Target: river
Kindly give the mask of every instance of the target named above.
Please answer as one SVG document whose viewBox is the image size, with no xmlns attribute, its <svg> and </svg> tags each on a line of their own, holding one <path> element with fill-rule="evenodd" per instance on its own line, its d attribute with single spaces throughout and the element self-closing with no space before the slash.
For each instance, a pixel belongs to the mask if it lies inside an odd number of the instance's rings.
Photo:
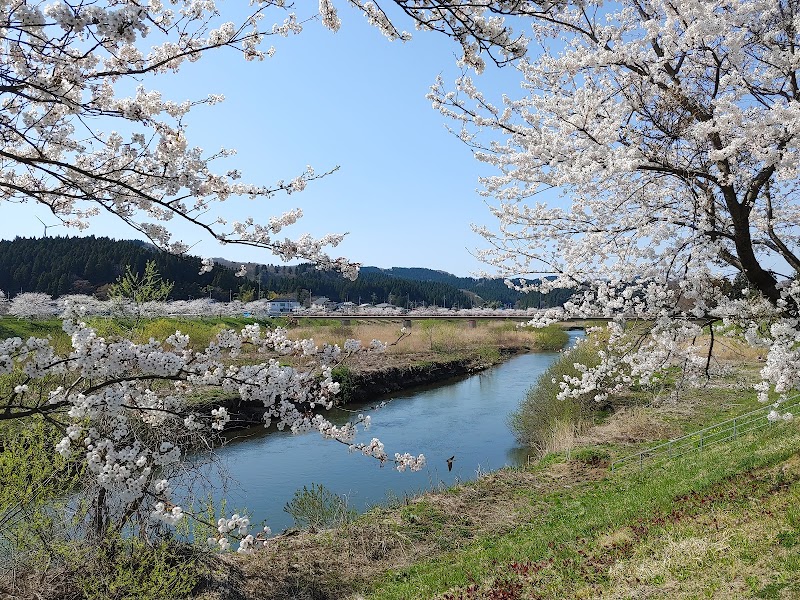
<svg viewBox="0 0 800 600">
<path fill-rule="evenodd" d="M 369 405 L 347 407 L 371 415 L 372 424 L 368 431 L 360 431 L 357 441 L 369 441 L 373 436 L 381 439 L 391 457 L 396 452 L 424 453 L 428 465 L 420 472 L 398 472 L 388 464 L 382 467 L 377 460 L 359 454 L 350 454 L 344 446 L 321 438 L 317 433 L 298 435 L 255 428 L 245 432 L 218 451 L 219 458 L 231 480 L 226 491 L 217 493 L 227 499 L 227 513 L 244 510 L 256 522 L 263 520 L 276 532 L 292 526 L 294 521 L 282 508 L 303 485 L 320 484 L 340 495 L 346 495 L 349 507 L 362 511 L 374 505 L 434 488 L 476 478 L 477 474 L 526 462 L 528 452 L 518 447 L 507 423 L 509 414 L 515 410 L 527 391 L 537 378 L 557 357 L 559 353 L 532 353 L 517 356 L 478 374 L 426 388 L 396 393 L 378 400 L 389 400 L 385 406 L 369 411 Z M 332 410 L 327 416 L 333 423 L 342 423 L 355 415 Z M 209 483 L 215 491 L 221 488 L 220 480 L 212 475 Z M 570 332 L 571 343 L 584 332 Z M 448 471 L 447 458 L 454 456 L 452 471 Z"/>
</svg>

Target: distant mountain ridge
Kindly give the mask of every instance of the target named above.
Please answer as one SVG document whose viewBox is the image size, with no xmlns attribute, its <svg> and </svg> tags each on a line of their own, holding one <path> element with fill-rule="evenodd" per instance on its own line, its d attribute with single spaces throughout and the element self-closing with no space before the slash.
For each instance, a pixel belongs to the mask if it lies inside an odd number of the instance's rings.
<svg viewBox="0 0 800 600">
<path fill-rule="evenodd" d="M 391 267 L 387 269 L 375 267 L 362 267 L 361 273 L 369 273 L 378 272 L 403 279 L 422 282 L 427 281 L 433 281 L 449 285 L 457 289 L 477 295 L 484 303 L 494 303 L 507 306 L 512 305 L 520 308 L 539 307 L 539 294 L 523 294 L 508 287 L 503 278 L 484 278 L 460 277 L 441 270 L 436 270 L 419 267 Z M 542 299 L 541 306 L 551 306 L 563 304 L 568 298 L 571 293 L 564 291 L 545 295 Z"/>
<path fill-rule="evenodd" d="M 392 276 L 404 279 L 419 281 L 435 281 L 452 284 L 453 280 L 470 279 L 473 278 L 461 278 L 442 270 L 436 270 L 420 267 L 398 267 L 382 268 L 371 266 L 366 266 L 361 268 L 361 272 L 380 272 Z"/>
<path fill-rule="evenodd" d="M 363 267 L 357 281 L 351 281 L 333 272 L 319 271 L 309 264 L 292 266 L 247 263 L 247 278 L 234 276 L 241 263 L 218 258 L 212 273 L 199 274 L 201 263 L 199 257 L 170 255 L 159 251 L 149 244 L 136 240 L 116 240 L 105 237 L 59 237 L 13 239 L 0 241 L 0 289 L 11 295 L 24 292 L 41 292 L 56 296 L 78 293 L 102 296 L 129 264 L 134 272 L 143 272 L 147 260 L 154 260 L 162 277 L 175 283 L 171 299 L 184 299 L 210 296 L 219 300 L 250 299 L 272 295 L 287 296 L 305 301 L 311 296 L 326 296 L 336 302 L 373 303 L 384 302 L 410 308 L 424 304 L 463 308 L 482 305 L 527 307 L 534 306 L 550 306 L 563 303 L 568 294 L 552 294 L 539 299 L 538 294 L 521 294 L 507 287 L 502 280 L 459 277 L 446 272 L 419 267 L 393 267 L 389 269 Z"/>
</svg>

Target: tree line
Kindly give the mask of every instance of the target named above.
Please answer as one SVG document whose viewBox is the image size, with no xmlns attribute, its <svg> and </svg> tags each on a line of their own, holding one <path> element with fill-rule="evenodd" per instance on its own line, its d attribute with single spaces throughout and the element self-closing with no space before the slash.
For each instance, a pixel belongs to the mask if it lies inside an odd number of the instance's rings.
<svg viewBox="0 0 800 600">
<path fill-rule="evenodd" d="M 551 307 L 563 305 L 572 294 L 572 290 L 556 290 L 547 294 L 540 294 L 539 292 L 523 293 L 509 287 L 502 278 L 485 278 L 459 277 L 444 271 L 417 267 L 392 267 L 388 269 L 380 269 L 376 267 L 363 267 L 361 271 L 362 275 L 378 272 L 392 277 L 421 282 L 435 282 L 447 284 L 460 290 L 472 293 L 479 297 L 483 303 L 498 307 L 510 306 L 522 309 L 526 308 Z M 511 279 L 516 284 L 520 284 L 520 279 Z"/>
<path fill-rule="evenodd" d="M 282 296 L 307 302 L 311 296 L 326 296 L 333 301 L 376 304 L 384 302 L 407 308 L 424 305 L 466 308 L 485 305 L 521 308 L 559 306 L 569 297 L 563 290 L 547 295 L 521 293 L 509 288 L 500 280 L 457 277 L 449 273 L 420 268 L 394 268 L 386 270 L 366 266 L 354 282 L 333 271 L 322 271 L 307 263 L 296 265 L 253 265 L 245 278 L 236 277 L 230 261 L 220 261 L 210 273 L 199 274 L 201 262 L 199 257 L 164 253 L 143 242 L 94 236 L 78 237 L 60 237 L 19 238 L 0 241 L 0 288 L 10 296 L 25 292 L 40 292 L 56 297 L 72 294 L 88 294 L 105 300 L 112 284 L 130 268 L 131 273 L 144 273 L 148 261 L 154 261 L 162 278 L 174 284 L 169 298 L 175 300 L 209 297 L 225 301 L 236 298 L 248 301 L 259 297 Z"/>
<path fill-rule="evenodd" d="M 197 298 L 215 293 L 228 299 L 229 289 L 238 290 L 241 283 L 231 269 L 218 265 L 209 273 L 199 275 L 201 261 L 199 257 L 174 255 L 159 251 L 150 245 L 142 242 L 129 240 L 115 240 L 107 237 L 88 236 L 78 237 L 18 238 L 0 241 L 0 288 L 10 296 L 25 292 L 40 292 L 56 297 L 72 294 L 94 295 L 102 299 L 107 297 L 109 286 L 125 273 L 128 266 L 133 273 L 144 273 L 147 261 L 154 260 L 163 279 L 175 283 L 170 298 L 177 299 Z"/>
</svg>

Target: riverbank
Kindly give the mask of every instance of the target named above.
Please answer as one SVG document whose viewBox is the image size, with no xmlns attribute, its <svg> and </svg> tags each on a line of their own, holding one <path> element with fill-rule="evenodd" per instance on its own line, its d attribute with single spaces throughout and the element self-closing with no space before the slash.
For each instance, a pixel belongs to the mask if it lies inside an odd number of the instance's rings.
<svg viewBox="0 0 800 600">
<path fill-rule="evenodd" d="M 421 386 L 442 383 L 448 380 L 477 373 L 500 363 L 512 356 L 529 350 L 519 347 L 504 347 L 491 352 L 477 352 L 451 358 L 446 356 L 434 355 L 417 355 L 407 356 L 405 360 L 394 360 L 381 357 L 370 365 L 361 364 L 354 368 L 348 367 L 340 368 L 335 375 L 341 386 L 342 404 L 371 401 L 385 395 L 402 390 L 406 391 Z"/>
<path fill-rule="evenodd" d="M 800 543 L 800 459 L 800 431 L 796 423 L 788 423 L 657 467 L 611 473 L 609 462 L 660 440 L 744 413 L 758 406 L 751 387 L 758 363 L 740 362 L 731 374 L 699 390 L 669 388 L 649 398 L 632 398 L 629 406 L 620 406 L 606 421 L 587 430 L 572 449 L 547 456 L 520 469 L 507 469 L 485 475 L 476 481 L 373 510 L 337 529 L 320 532 L 291 531 L 270 540 L 266 547 L 250 557 L 225 557 L 223 574 L 202 597 L 213 600 L 241 593 L 241 598 L 374 598 L 509 599 L 544 598 L 779 598 L 800 595 L 800 562 L 795 551 Z"/>
<path fill-rule="evenodd" d="M 49 564 L 17 576 L 7 598 L 85 598 L 75 583 L 121 587 L 115 598 L 145 597 L 123 593 L 125 589 L 170 589 L 169 595 L 154 592 L 146 597 L 192 597 L 204 600 L 241 599 L 389 599 L 436 598 L 440 600 L 561 598 L 788 598 L 800 595 L 800 511 L 800 432 L 797 422 L 777 424 L 754 434 L 671 461 L 610 472 L 610 462 L 662 441 L 747 412 L 759 406 L 751 390 L 761 364 L 757 355 L 740 355 L 727 344 L 729 373 L 699 389 L 684 389 L 673 380 L 657 390 L 635 392 L 615 400 L 610 413 L 574 438 L 570 446 L 517 468 L 478 474 L 477 480 L 417 496 L 404 494 L 360 516 L 342 512 L 339 527 L 322 531 L 286 530 L 250 556 L 218 555 L 205 547 L 166 543 L 155 559 L 151 550 L 117 558 L 110 572 L 101 571 L 76 580 L 75 569 L 64 571 Z M 278 480 L 276 455 L 251 446 L 255 468 Z M 437 432 L 452 430 L 472 439 L 455 421 L 458 412 L 452 409 L 433 429 Z M 330 471 L 332 460 L 301 458 L 288 468 L 309 475 L 309 462 Z M 257 494 L 280 509 L 272 483 Z M 406 403 L 393 402 L 381 409 L 381 420 L 392 421 L 392 409 Z M 346 456 L 346 471 L 357 471 L 359 456 Z M 487 375 L 468 380 L 485 389 L 493 377 Z M 374 465 L 370 474 L 405 476 Z M 441 469 L 449 452 L 431 464 Z M 414 419 L 427 420 L 420 410 L 411 410 Z M 465 456 L 457 451 L 455 474 Z M 139 581 L 149 573 L 155 578 L 147 584 Z M 176 592 L 175 580 L 186 593 Z M 472 418 L 482 429 L 485 421 Z M 493 389 L 491 397 L 504 396 Z"/>
<path fill-rule="evenodd" d="M 389 394 L 401 391 L 407 392 L 423 386 L 438 384 L 477 373 L 499 364 L 516 355 L 531 351 L 525 347 L 504 347 L 472 352 L 464 352 L 457 355 L 446 355 L 427 353 L 362 357 L 358 360 L 339 367 L 334 372 L 334 379 L 340 383 L 341 389 L 337 399 L 337 405 L 346 406 L 352 403 L 374 402 Z M 201 411 L 224 405 L 231 417 L 231 421 L 226 429 L 238 429 L 260 424 L 263 420 L 263 405 L 255 402 L 245 402 L 238 397 L 210 398 L 203 403 L 195 403 L 197 410 Z"/>
<path fill-rule="evenodd" d="M 429 385 L 438 384 L 477 373 L 499 364 L 514 356 L 528 352 L 554 352 L 566 346 L 570 335 L 555 326 L 542 329 L 520 329 L 513 322 L 481 323 L 477 328 L 470 328 L 467 323 L 432 321 L 418 323 L 399 344 L 389 346 L 385 352 L 362 354 L 348 358 L 333 371 L 334 379 L 342 386 L 336 400 L 339 406 L 379 400 L 385 395 Z M 343 344 L 346 338 L 360 339 L 365 346 L 373 339 L 390 341 L 397 337 L 401 323 L 371 322 L 367 320 L 350 326 L 324 323 L 296 327 L 290 330 L 291 338 L 313 338 L 316 343 Z M 243 402 L 239 397 L 213 395 L 194 399 L 193 403 L 198 411 L 206 411 L 218 406 L 224 406 L 232 417 L 228 429 L 245 428 L 262 422 L 263 410 L 261 404 Z"/>
</svg>

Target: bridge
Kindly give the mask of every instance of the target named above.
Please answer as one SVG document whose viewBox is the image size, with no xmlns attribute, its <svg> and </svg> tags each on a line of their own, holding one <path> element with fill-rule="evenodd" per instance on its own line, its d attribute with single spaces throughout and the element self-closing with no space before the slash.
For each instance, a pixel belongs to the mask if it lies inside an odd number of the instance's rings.
<svg viewBox="0 0 800 600">
<path fill-rule="evenodd" d="M 505 315 L 499 312 L 491 315 L 467 315 L 455 313 L 451 314 L 416 314 L 412 313 L 402 314 L 325 313 L 311 314 L 300 314 L 282 315 L 290 318 L 301 319 L 322 319 L 329 320 L 333 319 L 340 320 L 344 327 L 358 321 L 390 321 L 402 322 L 404 327 L 412 327 L 412 321 L 436 320 L 455 321 L 467 321 L 469 327 L 475 327 L 478 321 L 486 321 L 497 320 L 526 322 L 534 316 L 528 315 L 513 314 Z M 590 318 L 571 319 L 559 322 L 559 326 L 565 329 L 583 329 L 589 326 L 607 322 L 612 319 L 605 317 L 588 317 Z"/>
</svg>

